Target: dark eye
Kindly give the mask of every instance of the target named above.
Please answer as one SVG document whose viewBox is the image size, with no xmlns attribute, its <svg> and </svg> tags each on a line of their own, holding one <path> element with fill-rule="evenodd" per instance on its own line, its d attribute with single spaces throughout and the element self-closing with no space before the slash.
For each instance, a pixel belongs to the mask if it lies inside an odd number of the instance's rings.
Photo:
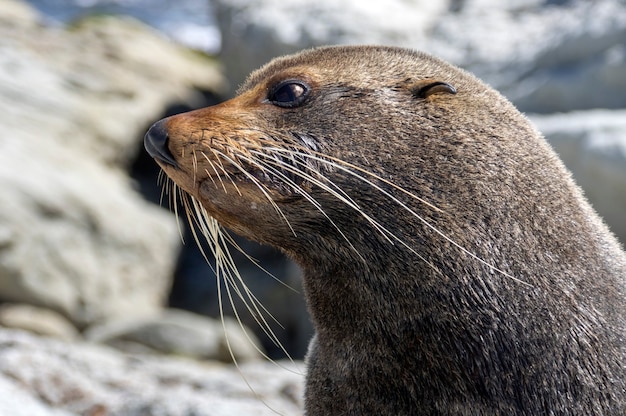
<svg viewBox="0 0 626 416">
<path fill-rule="evenodd" d="M 272 90 L 268 96 L 269 102 L 280 107 L 287 108 L 292 108 L 302 105 L 308 94 L 309 90 L 308 86 L 301 81 L 291 81 L 285 81 L 279 84 Z"/>
</svg>

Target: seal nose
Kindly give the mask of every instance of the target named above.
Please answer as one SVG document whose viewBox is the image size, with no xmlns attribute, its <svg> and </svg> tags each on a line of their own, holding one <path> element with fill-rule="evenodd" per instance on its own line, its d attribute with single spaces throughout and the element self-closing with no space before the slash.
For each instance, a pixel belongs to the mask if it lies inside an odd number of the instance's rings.
<svg viewBox="0 0 626 416">
<path fill-rule="evenodd" d="M 177 163 L 174 157 L 171 153 L 168 147 L 169 136 L 168 135 L 167 130 L 164 125 L 164 120 L 160 120 L 152 125 L 144 137 L 144 146 L 146 150 L 150 155 L 152 157 L 157 160 L 177 168 Z"/>
</svg>

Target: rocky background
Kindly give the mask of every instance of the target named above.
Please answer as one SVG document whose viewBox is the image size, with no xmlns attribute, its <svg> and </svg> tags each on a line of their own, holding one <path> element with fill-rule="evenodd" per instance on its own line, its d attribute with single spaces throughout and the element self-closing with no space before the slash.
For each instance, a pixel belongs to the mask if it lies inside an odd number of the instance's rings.
<svg viewBox="0 0 626 416">
<path fill-rule="evenodd" d="M 102 15 L 99 8 L 81 8 L 83 17 L 56 23 L 41 13 L 44 2 L 0 1 L 0 415 L 48 416 L 71 415 L 301 415 L 302 362 L 290 362 L 265 336 L 251 318 L 242 313 L 243 327 L 233 318 L 218 319 L 217 282 L 188 235 L 184 221 L 178 225 L 157 182 L 158 169 L 142 150 L 142 136 L 151 123 L 165 115 L 206 105 L 228 97 L 247 73 L 275 56 L 315 45 L 373 43 L 406 46 L 426 50 L 468 69 L 498 88 L 535 122 L 562 157 L 591 201 L 622 241 L 626 239 L 626 1 L 522 0 L 362 1 L 196 0 L 220 34 L 222 43 L 193 41 L 174 25 L 151 27 L 125 15 Z M 271 250 L 246 243 L 246 247 L 294 291 L 279 285 L 244 260 L 240 269 L 252 289 L 283 325 L 273 329 L 295 359 L 302 358 L 311 331 L 299 293 L 299 269 Z M 120 2 L 81 2 L 87 4 L 134 4 L 137 9 L 160 7 L 140 0 Z M 194 1 L 182 0 L 167 7 L 189 7 Z"/>
</svg>

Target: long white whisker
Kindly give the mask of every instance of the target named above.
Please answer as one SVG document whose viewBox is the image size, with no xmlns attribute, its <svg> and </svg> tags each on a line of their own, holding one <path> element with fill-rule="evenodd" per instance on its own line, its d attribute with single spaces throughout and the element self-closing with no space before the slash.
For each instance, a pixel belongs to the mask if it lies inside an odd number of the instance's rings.
<svg viewBox="0 0 626 416">
<path fill-rule="evenodd" d="M 176 196 L 177 192 L 179 193 L 181 200 L 185 198 L 186 193 L 176 185 L 176 183 L 172 181 L 172 188 L 171 203 L 173 207 L 178 231 L 180 237 L 183 244 L 185 243 L 184 235 L 178 210 L 178 200 Z"/>
<path fill-rule="evenodd" d="M 228 251 L 223 249 L 224 245 L 222 241 L 215 237 L 215 232 L 211 231 L 220 225 L 213 219 L 206 211 L 196 199 L 190 196 L 191 200 L 192 206 L 187 205 L 187 199 L 183 200 L 186 206 L 186 211 L 191 228 L 192 235 L 204 258 L 216 275 L 225 277 L 237 287 L 233 282 L 240 281 L 245 289 L 244 292 L 251 303 L 247 302 L 242 292 L 238 289 L 238 294 L 246 307 L 250 312 L 252 316 L 269 338 L 291 359 L 288 353 L 265 319 L 263 313 L 259 310 L 259 306 L 279 325 L 279 321 L 268 311 L 246 286 L 238 272 L 234 260 L 228 255 L 228 267 L 224 267 L 224 252 L 228 253 Z M 208 257 L 202 248 L 200 240 L 195 230 L 194 223 L 200 231 L 210 242 L 209 246 L 216 261 L 215 265 L 211 264 Z M 192 218 L 190 212 L 195 212 L 196 216 Z M 236 278 L 231 274 L 232 269 Z M 252 342 L 256 349 L 259 348 Z M 206 219 L 210 220 L 208 223 Z"/>
<path fill-rule="evenodd" d="M 443 210 L 431 203 L 418 196 L 393 182 L 378 175 L 368 170 L 343 160 L 311 149 L 294 143 L 290 145 L 296 150 L 295 155 L 307 155 L 325 160 L 334 161 L 334 162 L 355 170 L 373 178 L 374 179 L 382 182 L 406 194 L 417 201 L 426 205 L 436 211 L 440 212 L 444 212 Z M 267 141 L 270 145 L 267 149 L 283 151 L 290 151 L 289 149 L 283 148 L 278 148 L 274 149 L 271 145 L 276 143 Z M 301 148 L 301 152 L 297 150 Z"/>
<path fill-rule="evenodd" d="M 216 156 L 215 160 L 218 162 L 218 165 L 223 175 L 227 177 L 239 195 L 239 196 L 243 196 L 242 195 L 236 184 L 234 180 L 225 168 L 221 160 L 216 155 L 220 154 L 213 149 L 210 149 L 212 153 Z M 222 184 L 224 192 L 228 194 L 228 192 L 222 180 L 222 175 L 216 172 L 218 178 Z M 203 157 L 209 162 L 215 170 L 215 166 L 209 157 L 203 152 L 202 153 Z"/>
<path fill-rule="evenodd" d="M 320 187 L 339 199 L 347 205 L 355 210 L 377 230 L 381 233 L 381 234 L 391 245 L 395 241 L 402 245 L 437 272 L 442 273 L 435 265 L 420 254 L 412 247 L 370 216 L 363 212 L 358 205 L 352 205 L 344 199 L 335 191 L 321 182 L 314 179 L 314 184 Z M 280 162 L 281 168 L 289 168 L 293 169 L 294 173 L 301 174 L 302 172 L 289 166 L 288 164 L 284 164 L 284 162 Z M 354 249 L 362 260 L 365 261 L 358 251 Z M 295 162 L 303 165 L 302 162 Z M 342 235 L 344 234 L 337 228 Z M 348 243 L 353 247 L 349 240 Z"/>
<path fill-rule="evenodd" d="M 261 401 L 264 405 L 275 413 L 280 414 L 265 402 L 261 396 L 257 394 L 256 390 L 251 385 L 241 368 L 232 348 L 226 327 L 222 297 L 220 279 L 220 270 L 224 270 L 221 265 L 222 253 L 221 248 L 216 244 L 212 244 L 212 250 L 216 260 L 216 274 L 218 297 L 218 302 L 220 314 L 220 318 L 227 346 L 231 360 L 249 389 L 257 399 Z M 234 306 L 228 284 L 226 284 L 227 294 L 237 317 L 237 320 L 243 329 L 243 325 Z M 204 235 L 213 242 L 217 241 L 217 236 L 211 233 L 209 233 Z M 195 206 L 199 205 L 193 198 L 192 202 Z M 252 345 L 256 347 L 256 346 L 253 342 Z"/>
<path fill-rule="evenodd" d="M 240 253 L 249 261 L 258 268 L 269 276 L 278 283 L 282 285 L 293 292 L 299 294 L 300 292 L 281 280 L 277 277 L 273 275 L 270 271 L 263 267 L 257 260 L 247 253 L 245 251 L 234 239 L 226 230 L 222 230 L 222 234 L 229 245 L 233 247 Z"/>
<path fill-rule="evenodd" d="M 198 218 L 198 224 L 202 232 L 211 242 L 211 249 L 216 259 L 215 271 L 219 278 L 224 280 L 232 309 L 246 336 L 255 349 L 268 360 L 272 361 L 254 342 L 249 336 L 239 316 L 232 297 L 231 288 L 235 291 L 237 295 L 258 325 L 268 337 L 289 359 L 293 364 L 293 360 L 280 341 L 265 318 L 263 312 L 279 325 L 279 321 L 270 313 L 246 285 L 238 271 L 236 264 L 227 247 L 230 236 L 224 239 L 224 233 L 217 221 L 211 217 L 196 199 L 192 197 L 192 204 Z"/>
<path fill-rule="evenodd" d="M 327 159 L 302 152 L 295 152 L 289 149 L 281 148 L 272 148 L 268 150 L 286 153 L 308 158 L 335 168 L 351 175 L 376 189 L 396 203 L 441 237 L 460 250 L 489 268 L 519 283 L 532 287 L 533 286 L 492 265 L 459 244 L 440 230 L 435 227 L 400 200 L 378 185 L 351 170 L 342 163 L 338 163 Z M 401 241 L 397 240 L 405 246 L 410 249 L 407 244 Z M 307 166 L 301 162 L 296 162 L 301 164 L 305 167 Z M 410 194 L 407 190 L 405 193 Z M 397 189 L 402 189 L 400 188 L 396 186 Z"/>
<path fill-rule="evenodd" d="M 344 202 L 358 211 L 359 207 L 353 204 L 351 199 L 345 199 L 333 189 L 328 188 L 325 184 L 311 176 L 280 161 L 270 159 L 271 162 L 265 161 L 258 159 L 248 159 L 248 162 L 255 165 L 261 170 L 268 171 L 282 180 L 308 201 L 324 216 L 337 231 L 357 255 L 365 262 L 359 251 L 355 248 L 349 239 L 336 223 L 331 219 L 320 204 L 308 193 L 284 174 L 278 169 L 271 166 L 273 164 L 280 168 L 287 170 L 315 184 L 331 193 Z M 264 156 L 260 152 L 259 156 Z"/>
<path fill-rule="evenodd" d="M 287 170 L 290 172 L 307 180 L 313 184 L 328 192 L 336 198 L 359 213 L 391 243 L 393 244 L 392 239 L 386 236 L 385 234 L 392 234 L 381 224 L 365 213 L 352 198 L 346 195 L 344 191 L 331 182 L 326 178 L 323 179 L 332 185 L 332 187 L 308 174 L 299 169 L 295 168 L 282 160 L 270 157 L 266 159 L 281 169 Z M 305 168 L 308 167 L 303 163 L 294 159 L 293 161 Z M 258 153 L 259 157 L 263 155 L 262 153 Z"/>
<path fill-rule="evenodd" d="M 236 168 L 258 187 L 259 190 L 261 191 L 268 201 L 285 222 L 294 236 L 297 237 L 296 233 L 289 221 L 280 208 L 269 194 L 267 188 L 267 186 L 263 184 L 256 178 L 245 169 L 238 163 L 230 157 L 222 152 L 215 150 L 213 151 L 219 155 L 234 166 Z"/>
</svg>

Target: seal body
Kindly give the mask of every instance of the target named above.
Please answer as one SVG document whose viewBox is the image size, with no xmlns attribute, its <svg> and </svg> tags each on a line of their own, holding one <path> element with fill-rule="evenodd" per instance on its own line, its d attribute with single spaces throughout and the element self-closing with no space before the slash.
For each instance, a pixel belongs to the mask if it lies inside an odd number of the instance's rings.
<svg viewBox="0 0 626 416">
<path fill-rule="evenodd" d="M 145 136 L 146 147 L 173 182 L 192 196 L 219 223 L 248 238 L 280 248 L 303 268 L 306 299 L 316 332 L 309 349 L 305 399 L 306 415 L 626 415 L 626 259 L 621 247 L 584 198 L 559 159 L 537 131 L 506 99 L 470 74 L 428 55 L 396 47 L 324 47 L 277 59 L 252 74 L 233 100 L 158 121 Z"/>
</svg>

